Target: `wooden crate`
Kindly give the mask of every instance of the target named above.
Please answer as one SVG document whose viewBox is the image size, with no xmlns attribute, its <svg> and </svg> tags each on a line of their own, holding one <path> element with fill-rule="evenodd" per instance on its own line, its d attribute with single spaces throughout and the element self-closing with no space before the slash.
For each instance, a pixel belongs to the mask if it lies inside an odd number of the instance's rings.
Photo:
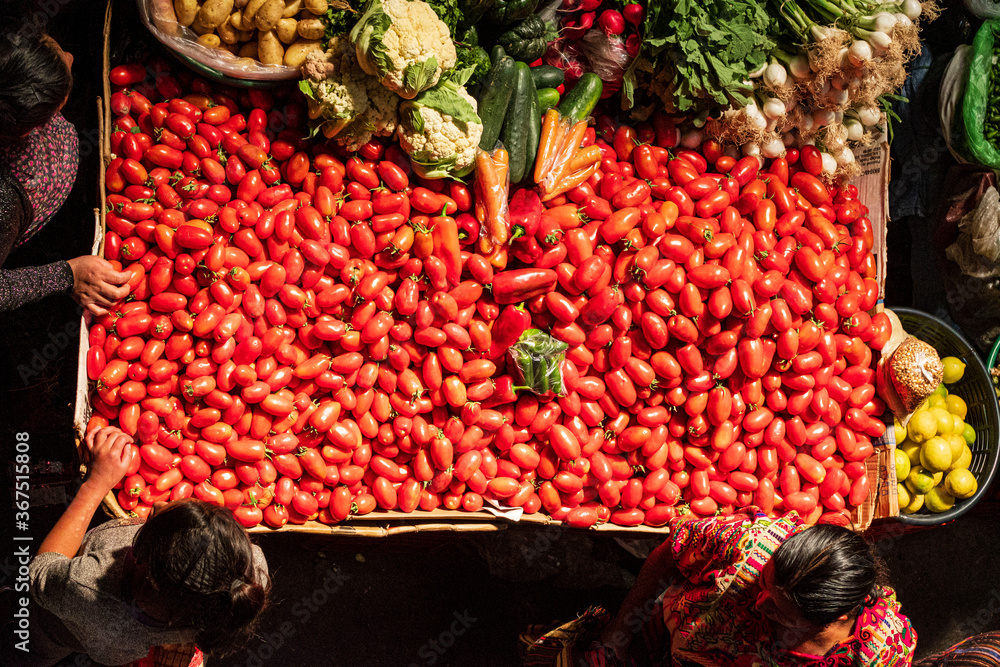
<svg viewBox="0 0 1000 667">
<path fill-rule="evenodd" d="M 287 525 L 279 531 L 370 537 L 383 537 L 417 532 L 440 531 L 464 532 L 501 530 L 515 522 L 511 519 L 498 516 L 484 509 L 474 513 L 446 510 L 427 512 L 376 511 L 363 516 L 356 516 L 341 524 L 327 525 L 314 521 L 301 525 Z M 884 288 L 886 260 L 886 237 L 888 206 L 889 157 L 887 144 L 883 142 L 856 154 L 863 174 L 855 181 L 861 199 L 870 209 L 869 216 L 875 227 L 875 247 L 880 285 Z M 867 530 L 874 520 L 888 519 L 899 515 L 894 462 L 895 441 L 891 424 L 883 437 L 876 444 L 876 452 L 865 462 L 872 490 L 867 501 L 852 514 L 853 527 L 859 531 Z M 105 196 L 104 175 L 110 160 L 110 84 L 108 79 L 111 30 L 111 4 L 110 0 L 105 14 L 103 82 L 104 98 L 98 101 L 100 129 L 100 177 L 99 181 L 101 209 L 95 212 L 95 253 L 103 254 Z M 74 423 L 79 447 L 91 412 L 88 398 L 89 386 L 86 370 L 90 316 L 85 314 L 81 327 L 78 381 Z M 603 533 L 634 535 L 665 535 L 668 529 L 643 526 L 631 527 L 603 524 L 590 529 Z M 539 526 L 563 525 L 544 514 L 521 515 L 518 523 Z M 114 493 L 109 493 L 104 502 L 105 510 L 114 517 L 129 516 L 118 504 Z M 270 528 L 258 526 L 252 532 L 275 532 Z"/>
</svg>

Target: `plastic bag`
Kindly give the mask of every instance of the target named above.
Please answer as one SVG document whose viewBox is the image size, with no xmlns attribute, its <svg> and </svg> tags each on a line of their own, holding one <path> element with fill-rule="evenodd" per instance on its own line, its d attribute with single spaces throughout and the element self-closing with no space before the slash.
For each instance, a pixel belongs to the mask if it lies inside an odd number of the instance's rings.
<svg viewBox="0 0 1000 667">
<path fill-rule="evenodd" d="M 588 123 L 584 121 L 573 122 L 571 118 L 564 117 L 555 109 L 550 109 L 544 114 L 538 151 L 535 163 L 534 180 L 540 187 L 543 202 L 548 201 L 580 185 L 595 173 L 600 164 L 603 155 L 600 148 L 593 144 L 584 148 L 580 148 Z"/>
<path fill-rule="evenodd" d="M 1000 3 L 995 0 L 964 0 L 963 3 L 969 12 L 981 19 L 993 19 L 1000 18 Z"/>
<path fill-rule="evenodd" d="M 625 73 L 633 59 L 626 50 L 624 42 L 618 35 L 608 35 L 601 29 L 593 28 L 586 33 L 579 42 L 580 50 L 590 65 L 589 71 L 596 73 L 604 82 L 601 98 L 605 99 L 616 94 L 621 90 Z"/>
<path fill-rule="evenodd" d="M 560 396 L 565 395 L 561 365 L 565 358 L 565 351 L 569 348 L 567 344 L 537 329 L 527 329 L 509 350 L 520 381 L 521 386 L 516 388 L 528 389 L 539 395 L 554 394 Z"/>
<path fill-rule="evenodd" d="M 945 256 L 957 263 L 964 274 L 971 277 L 985 279 L 1000 276 L 1000 193 L 992 186 L 987 189 L 976 208 L 965 215 L 958 224 L 959 234 L 958 240 L 945 250 Z"/>
<path fill-rule="evenodd" d="M 140 17 L 144 24 L 156 38 L 179 57 L 216 71 L 220 74 L 234 79 L 265 82 L 277 82 L 294 80 L 301 77 L 299 69 L 280 65 L 266 65 L 250 58 L 240 58 L 222 49 L 210 48 L 197 43 L 198 35 L 188 28 L 179 25 L 173 7 L 173 3 L 168 0 L 137 0 Z"/>
<path fill-rule="evenodd" d="M 955 51 L 942 76 L 939 88 L 939 102 L 938 106 L 940 126 L 949 151 L 960 164 L 968 164 L 968 147 L 965 141 L 962 125 L 962 101 L 965 93 L 972 50 L 971 45 L 960 45 Z"/>
<path fill-rule="evenodd" d="M 984 136 L 984 125 L 987 109 L 992 102 L 990 95 L 990 83 L 994 73 L 993 53 L 996 34 L 1000 27 L 1000 21 L 986 21 L 978 31 L 974 39 L 967 83 L 962 106 L 964 133 L 971 157 L 980 164 L 995 169 L 1000 169 L 1000 149 Z"/>
<path fill-rule="evenodd" d="M 509 154 L 500 142 L 491 153 L 477 148 L 474 190 L 476 195 L 475 212 L 480 225 L 480 250 L 488 256 L 495 248 L 506 244 L 509 238 L 509 210 L 508 206 L 509 180 Z"/>
<path fill-rule="evenodd" d="M 887 363 L 881 366 L 881 370 L 888 373 L 888 379 L 906 414 L 911 414 L 927 398 L 931 395 L 941 382 L 943 377 L 943 365 L 937 352 L 932 346 L 912 336 L 908 336 L 893 352 Z M 895 401 L 886 401 L 891 407 Z"/>
</svg>

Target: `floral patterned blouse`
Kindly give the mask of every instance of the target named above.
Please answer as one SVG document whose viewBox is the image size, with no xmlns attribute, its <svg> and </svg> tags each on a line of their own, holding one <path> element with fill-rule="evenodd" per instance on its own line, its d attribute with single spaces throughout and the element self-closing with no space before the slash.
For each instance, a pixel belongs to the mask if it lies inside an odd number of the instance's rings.
<svg viewBox="0 0 1000 667">
<path fill-rule="evenodd" d="M 754 608 L 760 589 L 759 579 L 763 566 L 782 542 L 807 527 L 795 512 L 773 521 L 755 508 L 746 508 L 730 516 L 672 522 L 671 549 L 684 581 L 667 589 L 657 602 L 653 620 L 642 630 L 647 646 L 653 649 L 650 664 L 680 667 L 705 667 L 719 665 L 739 667 L 902 667 L 910 665 L 916 644 L 916 634 L 908 620 L 899 613 L 900 607 L 892 590 L 885 588 L 874 606 L 864 609 L 857 619 L 852 636 L 834 647 L 824 656 L 802 655 L 781 646 L 769 621 Z"/>
<path fill-rule="evenodd" d="M 60 114 L 56 114 L 48 123 L 32 130 L 15 151 L 7 150 L 4 156 L 11 172 L 22 185 L 32 206 L 34 215 L 28 228 L 21 233 L 16 245 L 24 243 L 51 219 L 67 198 L 73 186 L 78 169 L 79 155 L 79 140 L 75 127 Z"/>
</svg>

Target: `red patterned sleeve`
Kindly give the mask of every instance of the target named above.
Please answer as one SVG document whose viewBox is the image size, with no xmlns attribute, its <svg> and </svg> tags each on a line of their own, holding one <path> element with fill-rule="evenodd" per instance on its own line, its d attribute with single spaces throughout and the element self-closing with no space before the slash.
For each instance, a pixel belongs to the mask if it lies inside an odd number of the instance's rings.
<svg viewBox="0 0 1000 667">
<path fill-rule="evenodd" d="M 715 571 L 728 567 L 738 559 L 741 540 L 751 529 L 759 514 L 755 508 L 744 508 L 731 515 L 692 520 L 675 519 L 671 524 L 670 549 L 681 574 L 693 582 L 705 581 Z"/>
</svg>

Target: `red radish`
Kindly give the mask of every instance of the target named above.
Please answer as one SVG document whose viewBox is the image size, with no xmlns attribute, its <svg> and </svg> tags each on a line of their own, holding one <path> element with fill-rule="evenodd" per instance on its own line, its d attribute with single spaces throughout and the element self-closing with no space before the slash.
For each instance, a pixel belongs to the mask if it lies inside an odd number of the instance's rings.
<svg viewBox="0 0 1000 667">
<path fill-rule="evenodd" d="M 623 8 L 622 13 L 625 21 L 637 28 L 640 27 L 644 19 L 644 8 L 639 3 L 631 3 L 633 4 L 628 4 Z"/>
<path fill-rule="evenodd" d="M 625 47 L 626 51 L 630 57 L 637 57 L 641 48 L 641 39 L 638 34 L 632 33 L 627 36 L 625 43 Z"/>
<path fill-rule="evenodd" d="M 598 19 L 598 24 L 605 33 L 610 36 L 614 36 L 622 34 L 625 29 L 625 22 L 621 13 L 616 10 L 609 9 L 602 12 Z"/>
</svg>

